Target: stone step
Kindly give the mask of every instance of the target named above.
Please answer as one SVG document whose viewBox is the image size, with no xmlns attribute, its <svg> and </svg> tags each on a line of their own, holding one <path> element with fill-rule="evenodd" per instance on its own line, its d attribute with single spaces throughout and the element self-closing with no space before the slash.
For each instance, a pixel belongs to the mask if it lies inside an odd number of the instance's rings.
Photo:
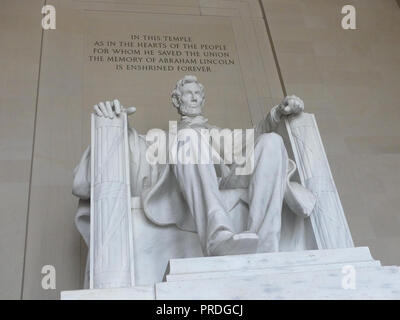
<svg viewBox="0 0 400 320">
<path fill-rule="evenodd" d="M 343 284 L 350 274 L 344 274 L 340 269 L 330 270 L 316 270 L 310 271 L 255 275 L 249 270 L 244 272 L 242 276 L 212 279 L 198 279 L 194 280 L 165 282 L 156 284 L 156 299 L 234 299 L 354 299 L 400 299 L 400 267 L 385 267 L 377 266 L 375 267 L 354 268 L 354 279 L 355 289 L 346 289 Z"/>
<path fill-rule="evenodd" d="M 241 271 L 258 269 L 273 268 L 289 267 L 307 265 L 320 265 L 335 264 L 339 263 L 344 264 L 349 264 L 359 262 L 374 262 L 368 247 L 359 247 L 355 248 L 334 249 L 320 250 L 315 250 L 288 252 L 267 253 L 230 256 L 206 257 L 178 259 L 171 259 L 168 263 L 164 278 L 166 280 L 167 276 L 183 274 L 224 272 L 235 271 Z"/>
<path fill-rule="evenodd" d="M 120 288 L 98 289 L 75 290 L 67 291 L 62 291 L 60 298 L 62 300 L 154 300 L 155 298 L 154 286 L 137 286 L 130 288 Z"/>
<path fill-rule="evenodd" d="M 344 267 L 351 266 L 357 269 L 360 268 L 365 268 L 378 267 L 381 265 L 380 261 L 368 261 L 364 262 L 352 262 L 340 263 L 320 264 L 292 266 L 279 266 L 257 269 L 249 269 L 245 271 L 247 275 L 255 275 L 253 276 L 269 274 L 287 273 L 298 272 L 312 272 L 322 270 L 343 270 Z M 176 281 L 184 281 L 200 279 L 232 278 L 243 276 L 243 270 L 234 270 L 232 271 L 201 272 L 192 273 L 170 274 L 166 275 L 165 279 L 167 282 Z"/>
<path fill-rule="evenodd" d="M 367 247 L 355 248 L 286 252 L 216 257 L 207 257 L 176 259 L 170 260 L 166 274 L 166 282 L 157 283 L 153 286 L 113 289 L 106 289 L 67 291 L 62 292 L 61 299 L 164 299 L 169 300 L 184 299 L 214 300 L 261 299 L 400 299 L 400 267 L 382 267 L 379 262 L 373 259 Z"/>
</svg>

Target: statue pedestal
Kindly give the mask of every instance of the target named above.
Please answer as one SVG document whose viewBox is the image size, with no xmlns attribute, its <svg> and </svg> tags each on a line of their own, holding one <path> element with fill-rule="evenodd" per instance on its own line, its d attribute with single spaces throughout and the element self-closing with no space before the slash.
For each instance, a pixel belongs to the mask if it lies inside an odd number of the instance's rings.
<svg viewBox="0 0 400 320">
<path fill-rule="evenodd" d="M 80 290 L 66 291 L 61 291 L 61 300 L 155 300 L 154 286 L 141 286 L 143 287 L 136 286 L 138 287 L 126 288 L 95 289 Z"/>
<path fill-rule="evenodd" d="M 178 300 L 183 299 L 256 299 L 400 299 L 400 267 L 382 267 L 380 262 L 373 259 L 367 247 L 271 253 L 233 256 L 170 259 L 163 281 L 152 286 L 147 286 L 128 288 L 105 289 L 66 291 L 62 292 L 61 299 L 145 299 Z"/>
</svg>

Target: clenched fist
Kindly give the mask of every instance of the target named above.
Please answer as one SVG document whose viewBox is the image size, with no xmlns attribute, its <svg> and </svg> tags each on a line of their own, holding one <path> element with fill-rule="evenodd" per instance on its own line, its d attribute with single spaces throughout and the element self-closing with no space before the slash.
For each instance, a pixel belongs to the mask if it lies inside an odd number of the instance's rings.
<svg viewBox="0 0 400 320">
<path fill-rule="evenodd" d="M 279 105 L 277 109 L 277 112 L 281 115 L 285 115 L 285 116 L 293 114 L 297 114 L 303 112 L 304 110 L 304 102 L 298 97 L 294 95 L 290 95 L 292 96 L 286 96 L 283 100 Z"/>
<path fill-rule="evenodd" d="M 96 115 L 100 117 L 104 117 L 112 119 L 117 116 L 122 112 L 126 112 L 127 115 L 133 114 L 136 110 L 136 108 L 134 107 L 130 107 L 126 108 L 121 105 L 119 101 L 119 100 L 116 99 L 112 101 L 108 101 L 97 103 L 99 104 L 94 105 L 94 110 Z"/>
</svg>

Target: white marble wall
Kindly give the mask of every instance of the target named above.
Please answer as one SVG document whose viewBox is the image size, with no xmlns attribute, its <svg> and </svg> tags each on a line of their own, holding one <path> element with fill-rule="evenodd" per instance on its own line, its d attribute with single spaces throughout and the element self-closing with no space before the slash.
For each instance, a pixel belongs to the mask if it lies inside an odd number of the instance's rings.
<svg viewBox="0 0 400 320">
<path fill-rule="evenodd" d="M 0 37 L 1 41 L 0 56 L 0 197 L 0 299 L 19 299 L 24 282 L 23 276 L 24 272 L 26 227 L 28 218 L 27 214 L 29 206 L 32 156 L 34 141 L 36 103 L 40 61 L 42 31 L 39 23 L 41 16 L 40 11 L 44 1 L 40 0 L 3 0 L 0 5 Z"/>
</svg>

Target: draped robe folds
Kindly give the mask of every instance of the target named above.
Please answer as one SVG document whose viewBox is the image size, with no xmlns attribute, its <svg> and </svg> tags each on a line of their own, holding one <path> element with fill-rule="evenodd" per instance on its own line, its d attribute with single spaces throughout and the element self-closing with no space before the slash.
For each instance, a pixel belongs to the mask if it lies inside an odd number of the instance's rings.
<svg viewBox="0 0 400 320">
<path fill-rule="evenodd" d="M 155 224 L 160 226 L 175 225 L 182 230 L 196 232 L 197 228 L 194 217 L 191 213 L 187 202 L 180 188 L 180 184 L 175 175 L 173 165 L 169 164 L 150 164 L 146 159 L 146 151 L 149 144 L 143 135 L 139 135 L 134 129 L 129 128 L 128 136 L 129 144 L 129 157 L 131 192 L 132 196 L 140 197 L 146 217 Z M 75 222 L 87 245 L 89 245 L 90 205 L 90 146 L 85 151 L 78 165 L 74 171 L 73 194 L 80 199 L 76 216 Z M 297 183 L 289 180 L 296 169 L 296 164 L 291 160 L 287 158 L 284 192 L 284 201 L 294 214 L 303 218 L 308 217 L 311 213 L 315 204 L 315 198 L 312 193 Z M 235 166 L 229 167 L 222 163 L 219 168 L 221 179 L 220 187 L 225 208 L 229 212 L 240 200 L 249 203 L 247 186 L 239 186 L 242 179 L 231 173 Z M 273 132 L 276 128 L 280 120 L 276 115 L 276 107 L 274 107 L 263 121 L 255 127 L 254 136 L 255 142 L 261 134 Z M 208 124 L 205 118 L 199 116 L 195 118 L 183 118 L 178 124 L 178 128 L 197 127 L 208 129 L 212 128 L 219 129 Z M 306 241 L 297 239 L 296 242 Z"/>
</svg>

